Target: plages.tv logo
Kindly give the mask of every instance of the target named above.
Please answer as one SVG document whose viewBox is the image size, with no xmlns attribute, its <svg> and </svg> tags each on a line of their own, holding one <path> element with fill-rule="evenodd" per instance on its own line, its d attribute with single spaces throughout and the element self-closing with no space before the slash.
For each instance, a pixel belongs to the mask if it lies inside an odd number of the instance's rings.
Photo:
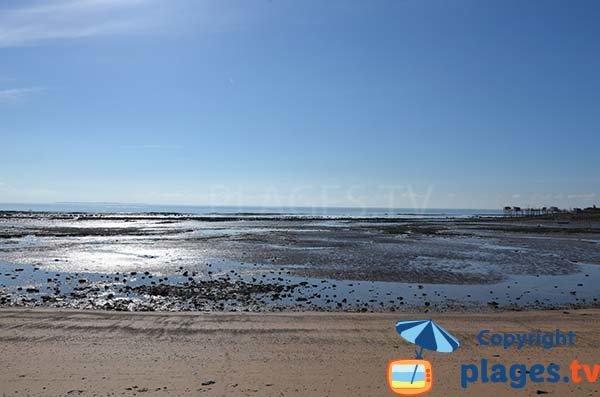
<svg viewBox="0 0 600 397">
<path fill-rule="evenodd" d="M 404 396 L 413 396 L 428 393 L 433 388 L 433 368 L 431 363 L 423 358 L 423 350 L 426 349 L 438 352 L 451 353 L 461 345 L 456 338 L 431 320 L 413 320 L 409 321 L 401 321 L 396 324 L 396 331 L 407 341 L 414 344 L 420 348 L 416 353 L 415 359 L 400 359 L 389 361 L 387 375 L 388 386 L 393 393 Z"/>
</svg>

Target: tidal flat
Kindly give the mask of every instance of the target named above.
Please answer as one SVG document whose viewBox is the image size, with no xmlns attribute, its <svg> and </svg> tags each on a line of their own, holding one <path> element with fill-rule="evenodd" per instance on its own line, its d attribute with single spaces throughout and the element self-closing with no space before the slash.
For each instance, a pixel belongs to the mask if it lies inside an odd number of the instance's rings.
<svg viewBox="0 0 600 397">
<path fill-rule="evenodd" d="M 39 307 L 142 311 L 480 311 L 504 309 L 518 310 L 548 308 L 596 307 L 600 296 L 600 221 L 489 217 L 408 219 L 400 217 L 293 216 L 282 214 L 257 214 L 197 215 L 173 213 L 76 213 L 0 211 L 0 307 Z"/>
</svg>

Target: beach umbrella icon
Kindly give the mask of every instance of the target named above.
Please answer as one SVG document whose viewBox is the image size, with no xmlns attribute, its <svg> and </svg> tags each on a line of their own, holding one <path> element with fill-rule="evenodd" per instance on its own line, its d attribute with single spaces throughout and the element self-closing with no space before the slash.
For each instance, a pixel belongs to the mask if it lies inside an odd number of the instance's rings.
<svg viewBox="0 0 600 397">
<path fill-rule="evenodd" d="M 419 346 L 420 350 L 416 351 L 416 359 L 422 359 L 423 349 L 426 349 L 439 352 L 450 353 L 457 349 L 460 345 L 459 341 L 453 336 L 441 327 L 431 320 L 412 320 L 410 321 L 401 321 L 396 324 L 396 329 L 400 336 L 409 342 Z M 410 383 L 412 384 L 418 367 L 416 366 Z"/>
</svg>

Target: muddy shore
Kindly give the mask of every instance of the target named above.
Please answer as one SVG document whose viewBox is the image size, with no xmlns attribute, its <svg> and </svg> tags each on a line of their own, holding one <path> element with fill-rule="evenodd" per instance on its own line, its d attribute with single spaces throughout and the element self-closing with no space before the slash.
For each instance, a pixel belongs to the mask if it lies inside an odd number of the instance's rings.
<svg viewBox="0 0 600 397">
<path fill-rule="evenodd" d="M 107 214 L 14 212 L 0 212 L 0 306 L 42 306 L 116 310 L 206 310 L 211 311 L 314 310 L 369 311 L 434 310 L 481 310 L 596 306 L 600 275 L 600 221 L 593 219 L 494 218 L 490 217 L 428 219 L 284 216 L 277 214 L 239 214 L 223 216 L 200 216 L 180 214 Z"/>
</svg>

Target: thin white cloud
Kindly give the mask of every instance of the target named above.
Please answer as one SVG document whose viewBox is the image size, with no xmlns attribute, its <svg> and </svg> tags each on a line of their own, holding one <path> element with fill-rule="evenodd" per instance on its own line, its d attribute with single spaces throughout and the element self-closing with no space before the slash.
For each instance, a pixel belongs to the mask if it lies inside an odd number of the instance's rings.
<svg viewBox="0 0 600 397">
<path fill-rule="evenodd" d="M 0 47 L 12 47 L 32 45 L 42 41 L 57 39 L 68 39 L 140 31 L 151 27 L 155 18 L 151 18 L 143 11 L 153 9 L 150 5 L 155 0 L 52 0 L 43 4 L 27 2 L 23 7 L 0 10 Z"/>
<path fill-rule="evenodd" d="M 44 2 L 29 0 L 16 1 L 14 6 L 6 6 L 0 1 L 0 48 L 31 46 L 54 40 L 64 40 L 120 34 L 143 33 L 153 33 L 157 32 L 175 34 L 193 31 L 215 34 L 239 29 L 250 22 L 257 23 L 262 15 L 261 8 L 240 6 L 243 2 L 215 0 L 48 0 Z"/>
<path fill-rule="evenodd" d="M 584 194 L 572 194 L 568 195 L 569 200 L 570 199 L 587 200 L 593 199 L 597 196 L 596 195 L 595 193 L 588 193 Z"/>
<path fill-rule="evenodd" d="M 16 88 L 6 89 L 0 90 L 0 103 L 16 103 L 21 102 L 33 96 L 46 91 L 46 89 L 42 87 L 29 87 L 27 88 Z"/>
</svg>

